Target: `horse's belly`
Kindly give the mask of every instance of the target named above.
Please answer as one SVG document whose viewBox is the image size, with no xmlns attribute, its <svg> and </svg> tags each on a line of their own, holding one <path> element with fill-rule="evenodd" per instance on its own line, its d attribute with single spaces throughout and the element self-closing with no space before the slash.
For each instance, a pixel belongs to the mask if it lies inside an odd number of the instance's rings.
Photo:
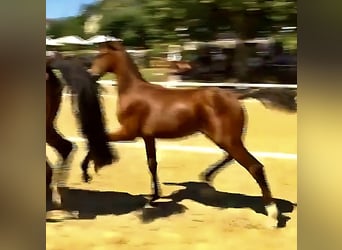
<svg viewBox="0 0 342 250">
<path fill-rule="evenodd" d="M 150 116 L 146 121 L 145 125 L 143 129 L 143 136 L 152 136 L 156 138 L 177 138 L 187 136 L 192 134 L 198 131 L 198 127 L 199 125 L 196 116 L 191 112 L 187 111 L 179 112 L 166 112 Z"/>
<path fill-rule="evenodd" d="M 163 139 L 172 138 L 176 138 L 185 137 L 191 135 L 197 131 L 197 129 L 193 126 L 194 127 L 189 127 L 189 126 L 185 128 L 180 127 L 174 128 L 166 127 L 168 128 L 156 128 L 155 131 L 148 133 L 147 132 L 147 136 L 151 136 L 157 138 L 165 138 Z"/>
</svg>

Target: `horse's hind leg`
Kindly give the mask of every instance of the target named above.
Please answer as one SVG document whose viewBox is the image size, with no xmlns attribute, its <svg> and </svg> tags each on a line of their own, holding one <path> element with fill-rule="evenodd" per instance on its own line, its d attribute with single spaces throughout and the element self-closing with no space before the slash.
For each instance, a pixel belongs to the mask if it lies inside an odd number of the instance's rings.
<svg viewBox="0 0 342 250">
<path fill-rule="evenodd" d="M 206 169 L 200 174 L 200 178 L 201 180 L 206 182 L 211 183 L 213 179 L 216 175 L 220 171 L 225 167 L 227 167 L 227 165 L 231 164 L 234 159 L 230 154 L 226 151 L 224 157 L 210 166 Z M 212 140 L 215 141 L 213 136 L 209 136 L 209 134 L 206 135 Z M 245 135 L 244 131 L 241 136 L 241 140 L 243 140 Z M 225 150 L 221 145 L 217 144 L 221 149 Z"/>
<path fill-rule="evenodd" d="M 266 210 L 269 217 L 273 226 L 277 225 L 278 210 L 276 205 L 273 200 L 270 189 L 268 185 L 264 171 L 264 167 L 257 159 L 252 156 L 244 146 L 240 138 L 235 140 L 228 140 L 229 142 L 222 147 L 238 162 L 251 174 L 258 184 L 261 189 Z"/>
<path fill-rule="evenodd" d="M 47 186 L 47 190 L 50 189 L 51 191 L 51 195 L 53 204 L 57 207 L 61 207 L 61 195 L 59 191 L 57 186 L 55 184 L 53 179 L 55 178 L 53 169 L 47 159 L 46 162 L 46 176 Z"/>
<path fill-rule="evenodd" d="M 233 158 L 230 154 L 226 154 L 223 158 L 206 169 L 200 174 L 200 179 L 204 181 L 209 183 L 212 182 L 212 181 L 214 177 L 219 171 L 223 169 L 223 167 L 232 162 Z"/>
<path fill-rule="evenodd" d="M 90 182 L 92 178 L 91 177 L 88 172 L 89 163 L 91 159 L 90 153 L 89 150 L 83 161 L 82 162 L 81 166 L 82 172 L 82 177 L 83 181 L 88 183 L 89 182 Z"/>
<path fill-rule="evenodd" d="M 57 164 L 57 165 L 52 168 L 52 183 L 51 187 L 52 191 L 52 199 L 55 205 L 61 205 L 61 196 L 59 188 L 65 187 L 67 179 L 70 169 L 70 156 L 73 150 L 73 144 L 69 141 L 65 139 L 59 134 L 57 132 L 52 126 L 47 131 L 47 143 L 52 147 L 56 149 L 60 155 L 61 158 Z"/>
<path fill-rule="evenodd" d="M 56 149 L 62 158 L 62 161 L 65 162 L 68 160 L 69 156 L 72 151 L 74 146 L 73 143 L 67 140 L 60 135 L 55 129 L 56 128 L 50 127 L 52 128 L 47 129 L 47 143 L 52 147 Z"/>
</svg>

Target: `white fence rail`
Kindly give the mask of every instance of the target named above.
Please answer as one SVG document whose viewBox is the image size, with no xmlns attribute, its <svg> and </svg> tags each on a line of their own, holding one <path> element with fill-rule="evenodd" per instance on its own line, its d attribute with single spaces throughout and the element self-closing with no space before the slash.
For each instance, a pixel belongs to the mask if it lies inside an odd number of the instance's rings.
<svg viewBox="0 0 342 250">
<path fill-rule="evenodd" d="M 257 83 L 215 83 L 193 82 L 171 81 L 166 81 L 168 82 L 151 82 L 154 84 L 158 84 L 169 88 L 184 87 L 227 87 L 246 88 L 284 88 L 297 89 L 297 84 L 279 84 Z M 116 85 L 116 81 L 110 80 L 99 80 L 98 83 L 102 85 L 107 85 L 114 86 Z"/>
</svg>

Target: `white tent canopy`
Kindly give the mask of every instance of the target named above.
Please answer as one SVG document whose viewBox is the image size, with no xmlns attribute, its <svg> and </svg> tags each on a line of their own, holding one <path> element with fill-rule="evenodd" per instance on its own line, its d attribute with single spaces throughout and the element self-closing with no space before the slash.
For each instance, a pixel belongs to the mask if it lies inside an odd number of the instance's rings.
<svg viewBox="0 0 342 250">
<path fill-rule="evenodd" d="M 109 41 L 122 41 L 122 39 L 117 38 L 110 36 L 101 35 L 98 35 L 94 36 L 88 39 L 87 41 L 92 44 L 101 43 Z"/>
<path fill-rule="evenodd" d="M 62 37 L 55 39 L 56 42 L 66 44 L 83 45 L 88 45 L 92 44 L 88 41 L 81 38 L 77 36 L 65 36 L 63 37 Z"/>
<path fill-rule="evenodd" d="M 53 39 L 52 39 L 48 37 L 46 37 L 46 45 L 51 46 L 63 46 L 64 44 L 58 42 Z"/>
</svg>

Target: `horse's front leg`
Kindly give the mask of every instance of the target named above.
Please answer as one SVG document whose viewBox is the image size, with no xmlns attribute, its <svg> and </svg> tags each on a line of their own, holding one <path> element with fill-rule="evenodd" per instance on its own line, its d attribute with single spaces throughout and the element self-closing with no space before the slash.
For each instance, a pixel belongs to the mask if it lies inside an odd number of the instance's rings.
<svg viewBox="0 0 342 250">
<path fill-rule="evenodd" d="M 91 177 L 88 172 L 89 163 L 91 159 L 90 153 L 89 150 L 86 156 L 82 162 L 81 166 L 82 172 L 82 177 L 83 181 L 88 183 L 89 182 L 91 181 Z"/>
<path fill-rule="evenodd" d="M 156 154 L 155 139 L 153 138 L 145 138 L 147 137 L 143 138 L 145 143 L 145 147 L 148 165 L 152 178 L 152 191 L 153 193 L 151 201 L 152 202 L 160 198 L 160 194 L 159 183 L 157 173 L 157 165 Z"/>
</svg>

